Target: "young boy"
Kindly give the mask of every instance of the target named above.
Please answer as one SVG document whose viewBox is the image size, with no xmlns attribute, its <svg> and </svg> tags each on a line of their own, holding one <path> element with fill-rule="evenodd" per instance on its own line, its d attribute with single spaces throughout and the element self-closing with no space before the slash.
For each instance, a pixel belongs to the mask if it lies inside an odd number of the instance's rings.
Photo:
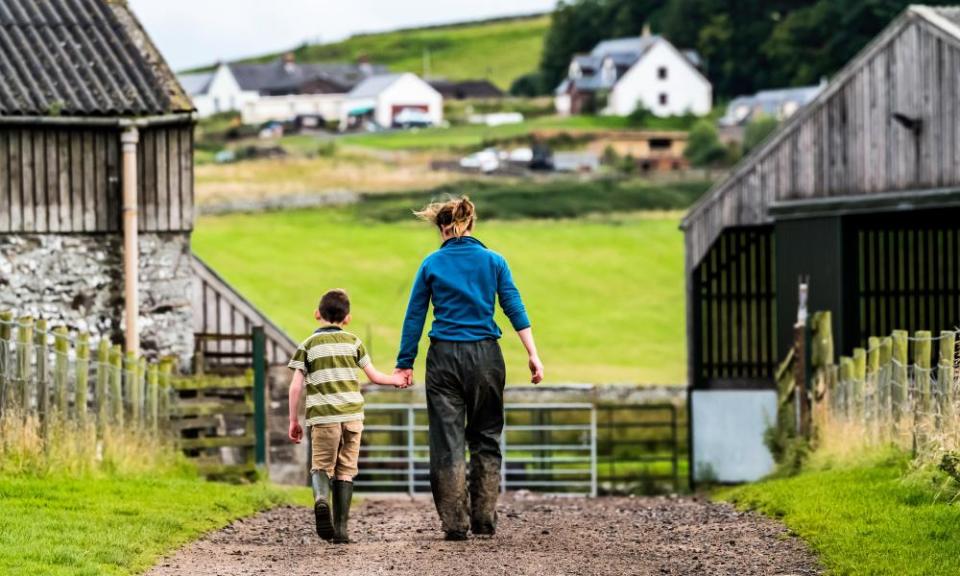
<svg viewBox="0 0 960 576">
<path fill-rule="evenodd" d="M 360 338 L 342 329 L 351 321 L 349 297 L 344 290 L 329 290 L 321 299 L 314 317 L 323 324 L 299 346 L 287 367 L 294 371 L 289 391 L 289 438 L 296 443 L 302 442 L 303 430 L 298 421 L 298 408 L 306 381 L 306 424 L 311 430 L 312 449 L 311 480 L 315 502 L 316 531 L 321 538 L 338 543 L 349 543 L 347 526 L 353 486 L 352 480 L 358 471 L 357 466 L 363 422 L 363 399 L 354 368 L 361 368 L 372 383 L 405 388 L 407 380 L 401 375 L 387 375 L 375 369 Z"/>
</svg>

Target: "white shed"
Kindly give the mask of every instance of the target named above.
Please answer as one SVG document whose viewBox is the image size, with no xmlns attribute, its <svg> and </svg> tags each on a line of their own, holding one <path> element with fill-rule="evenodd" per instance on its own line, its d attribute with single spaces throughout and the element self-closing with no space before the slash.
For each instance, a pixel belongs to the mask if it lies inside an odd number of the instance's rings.
<svg viewBox="0 0 960 576">
<path fill-rule="evenodd" d="M 398 115 L 405 110 L 415 111 L 425 114 L 433 125 L 439 125 L 443 120 L 443 96 L 429 84 L 411 72 L 402 74 L 388 74 L 373 76 L 363 81 L 348 93 L 341 110 L 341 126 L 347 126 L 351 117 L 366 116 L 372 118 L 381 127 L 392 127 Z"/>
</svg>

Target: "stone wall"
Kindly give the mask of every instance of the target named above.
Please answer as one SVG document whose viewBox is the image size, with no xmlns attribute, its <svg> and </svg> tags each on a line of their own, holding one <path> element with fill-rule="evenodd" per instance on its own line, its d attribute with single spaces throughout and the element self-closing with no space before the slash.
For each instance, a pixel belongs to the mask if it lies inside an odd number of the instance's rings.
<svg viewBox="0 0 960 576">
<path fill-rule="evenodd" d="M 73 329 L 90 331 L 95 337 L 103 335 L 120 344 L 123 339 L 123 282 L 122 237 L 116 234 L 35 234 L 31 235 L 0 235 L 0 308 L 47 319 L 52 324 L 65 324 Z M 190 241 L 188 233 L 140 234 L 140 251 L 141 349 L 148 356 L 175 354 L 186 368 L 193 352 L 193 327 L 191 301 L 193 275 L 190 264 Z"/>
</svg>

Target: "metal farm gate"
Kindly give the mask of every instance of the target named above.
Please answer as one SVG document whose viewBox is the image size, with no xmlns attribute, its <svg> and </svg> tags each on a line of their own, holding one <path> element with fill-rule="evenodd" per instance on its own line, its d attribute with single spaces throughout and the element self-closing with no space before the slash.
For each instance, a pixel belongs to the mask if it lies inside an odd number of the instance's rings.
<svg viewBox="0 0 960 576">
<path fill-rule="evenodd" d="M 634 493 L 677 491 L 681 489 L 682 465 L 686 457 L 686 426 L 681 420 L 678 408 L 672 404 L 601 404 L 569 402 L 565 403 L 508 403 L 505 407 L 505 426 L 501 441 L 503 460 L 501 487 L 503 491 L 525 490 L 563 494 Z M 360 473 L 354 481 L 358 491 L 422 493 L 430 491 L 427 409 L 421 404 L 370 403 L 365 406 L 365 424 L 359 464 Z"/>
</svg>

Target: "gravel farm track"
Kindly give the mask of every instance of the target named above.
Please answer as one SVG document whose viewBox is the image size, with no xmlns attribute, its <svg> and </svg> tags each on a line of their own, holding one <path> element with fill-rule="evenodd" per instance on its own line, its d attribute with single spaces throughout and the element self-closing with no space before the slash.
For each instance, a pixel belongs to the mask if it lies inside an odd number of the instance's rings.
<svg viewBox="0 0 960 576">
<path fill-rule="evenodd" d="M 821 567 L 806 546 L 778 523 L 755 514 L 739 512 L 730 506 L 689 497 L 597 498 L 547 497 L 521 493 L 500 498 L 498 534 L 491 538 L 472 538 L 465 542 L 444 542 L 431 501 L 424 498 L 365 498 L 351 513 L 351 545 L 331 545 L 319 539 L 313 531 L 313 510 L 290 506 L 274 509 L 234 523 L 160 560 L 148 576 L 247 576 L 267 574 L 286 576 L 449 576 L 670 575 L 766 575 L 795 576 L 821 574 Z"/>
</svg>

